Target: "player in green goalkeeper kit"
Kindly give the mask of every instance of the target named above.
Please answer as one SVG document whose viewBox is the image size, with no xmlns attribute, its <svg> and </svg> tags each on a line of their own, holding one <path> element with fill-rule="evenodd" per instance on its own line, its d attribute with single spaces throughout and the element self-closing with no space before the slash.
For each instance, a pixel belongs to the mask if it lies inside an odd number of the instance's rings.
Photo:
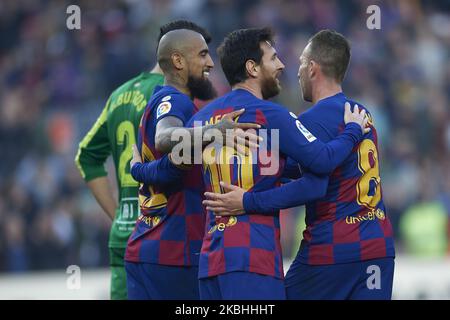
<svg viewBox="0 0 450 320">
<path fill-rule="evenodd" d="M 158 64 L 149 72 L 144 72 L 120 86 L 110 96 L 100 116 L 93 126 L 80 143 L 75 161 L 83 177 L 99 204 L 113 221 L 109 238 L 109 245 L 111 276 L 110 299 L 127 299 L 126 276 L 124 265 L 124 256 L 128 239 L 133 229 L 139 212 L 138 197 L 138 190 L 139 184 L 131 177 L 129 164 L 132 157 L 132 146 L 136 141 L 140 120 L 146 106 L 156 86 L 164 84 L 164 76 Z M 169 31 L 180 29 L 188 29 L 201 33 L 208 44 L 212 39 L 207 31 L 194 23 L 183 20 L 177 20 L 161 27 L 158 42 Z M 114 199 L 104 164 L 111 153 L 115 166 L 119 197 L 118 202 Z"/>
</svg>

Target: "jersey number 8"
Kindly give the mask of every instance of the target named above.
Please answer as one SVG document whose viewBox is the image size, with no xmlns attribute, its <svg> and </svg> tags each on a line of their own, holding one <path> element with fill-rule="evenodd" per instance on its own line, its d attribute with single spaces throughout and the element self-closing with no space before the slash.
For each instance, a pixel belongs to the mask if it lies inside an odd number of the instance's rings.
<svg viewBox="0 0 450 320">
<path fill-rule="evenodd" d="M 375 209 L 381 198 L 380 178 L 379 171 L 379 166 L 377 149 L 373 141 L 369 139 L 364 139 L 361 143 L 358 149 L 358 165 L 359 169 L 362 173 L 362 175 L 358 181 L 357 186 L 357 201 L 359 205 L 362 205 L 370 209 Z"/>
</svg>

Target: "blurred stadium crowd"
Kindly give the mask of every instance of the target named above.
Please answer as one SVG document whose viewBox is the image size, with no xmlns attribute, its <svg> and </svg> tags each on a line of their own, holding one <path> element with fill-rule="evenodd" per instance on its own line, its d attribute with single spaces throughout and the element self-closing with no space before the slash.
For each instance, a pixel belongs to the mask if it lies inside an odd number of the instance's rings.
<svg viewBox="0 0 450 320">
<path fill-rule="evenodd" d="M 381 174 L 385 202 L 394 226 L 398 252 L 423 257 L 442 256 L 450 254 L 450 1 L 405 1 L 269 0 L 264 1 L 194 0 L 188 1 L 176 0 L 78 1 L 81 11 L 81 30 L 67 30 L 66 25 L 66 9 L 71 1 L 7 0 L 0 3 L 0 144 L 1 148 L 0 177 L 0 271 L 7 272 L 63 268 L 71 264 L 87 267 L 106 266 L 108 262 L 107 241 L 110 223 L 93 198 L 81 178 L 73 162 L 78 143 L 99 115 L 109 94 L 122 82 L 151 67 L 155 61 L 155 41 L 160 25 L 177 18 L 190 19 L 209 29 L 214 39 L 210 46 L 216 66 L 211 79 L 221 94 L 228 89 L 214 51 L 226 34 L 234 29 L 269 25 L 276 30 L 279 56 L 286 66 L 282 81 L 283 90 L 277 100 L 298 114 L 309 106 L 301 100 L 297 79 L 298 57 L 310 36 L 320 29 L 331 28 L 343 33 L 352 42 L 352 59 L 344 86 L 347 95 L 365 104 L 373 114 L 380 139 Z M 296 249 L 302 223 L 301 210 L 296 209 L 282 216 L 284 253 L 288 258 Z M 366 26 L 366 7 L 377 3 L 381 9 L 381 30 L 368 30 Z"/>
</svg>

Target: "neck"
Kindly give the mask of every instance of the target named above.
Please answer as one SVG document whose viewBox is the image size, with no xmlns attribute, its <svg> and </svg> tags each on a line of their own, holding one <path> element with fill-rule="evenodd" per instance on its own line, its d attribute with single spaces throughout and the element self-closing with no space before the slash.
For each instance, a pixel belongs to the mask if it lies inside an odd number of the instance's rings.
<svg viewBox="0 0 450 320">
<path fill-rule="evenodd" d="M 315 104 L 319 101 L 325 98 L 338 94 L 338 93 L 342 92 L 342 88 L 341 85 L 331 80 L 327 80 L 325 81 L 319 85 L 315 86 L 313 86 L 312 95 L 312 103 Z"/>
<path fill-rule="evenodd" d="M 165 75 L 165 78 L 164 85 L 169 85 L 175 88 L 179 91 L 185 94 L 191 98 L 192 101 L 194 99 L 193 98 L 189 89 L 188 88 L 186 83 L 179 74 L 176 74 L 172 75 Z"/>
<path fill-rule="evenodd" d="M 152 73 L 159 74 L 163 75 L 163 72 L 158 63 L 156 63 L 152 70 L 150 72 Z"/>
<path fill-rule="evenodd" d="M 246 80 L 246 81 L 235 84 L 232 88 L 232 90 L 238 89 L 242 89 L 248 91 L 258 98 L 260 99 L 264 99 L 263 98 L 260 86 L 248 80 Z"/>
</svg>

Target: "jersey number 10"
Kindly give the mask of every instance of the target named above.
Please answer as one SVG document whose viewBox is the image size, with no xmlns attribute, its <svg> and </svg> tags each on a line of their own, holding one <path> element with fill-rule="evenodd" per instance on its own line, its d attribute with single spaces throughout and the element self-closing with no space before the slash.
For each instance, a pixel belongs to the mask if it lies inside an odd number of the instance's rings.
<svg viewBox="0 0 450 320">
<path fill-rule="evenodd" d="M 237 163 L 237 171 L 235 177 L 238 186 L 246 190 L 250 189 L 254 184 L 252 158 L 252 153 L 250 152 L 245 156 L 240 154 L 233 148 L 225 146 L 218 150 L 214 147 L 205 149 L 203 153 L 203 162 L 205 171 L 209 172 L 210 181 L 213 192 L 218 193 L 224 193 L 219 183 L 221 181 L 231 184 L 233 183 L 232 170 L 233 163 Z M 216 151 L 219 153 L 216 155 Z"/>
</svg>

